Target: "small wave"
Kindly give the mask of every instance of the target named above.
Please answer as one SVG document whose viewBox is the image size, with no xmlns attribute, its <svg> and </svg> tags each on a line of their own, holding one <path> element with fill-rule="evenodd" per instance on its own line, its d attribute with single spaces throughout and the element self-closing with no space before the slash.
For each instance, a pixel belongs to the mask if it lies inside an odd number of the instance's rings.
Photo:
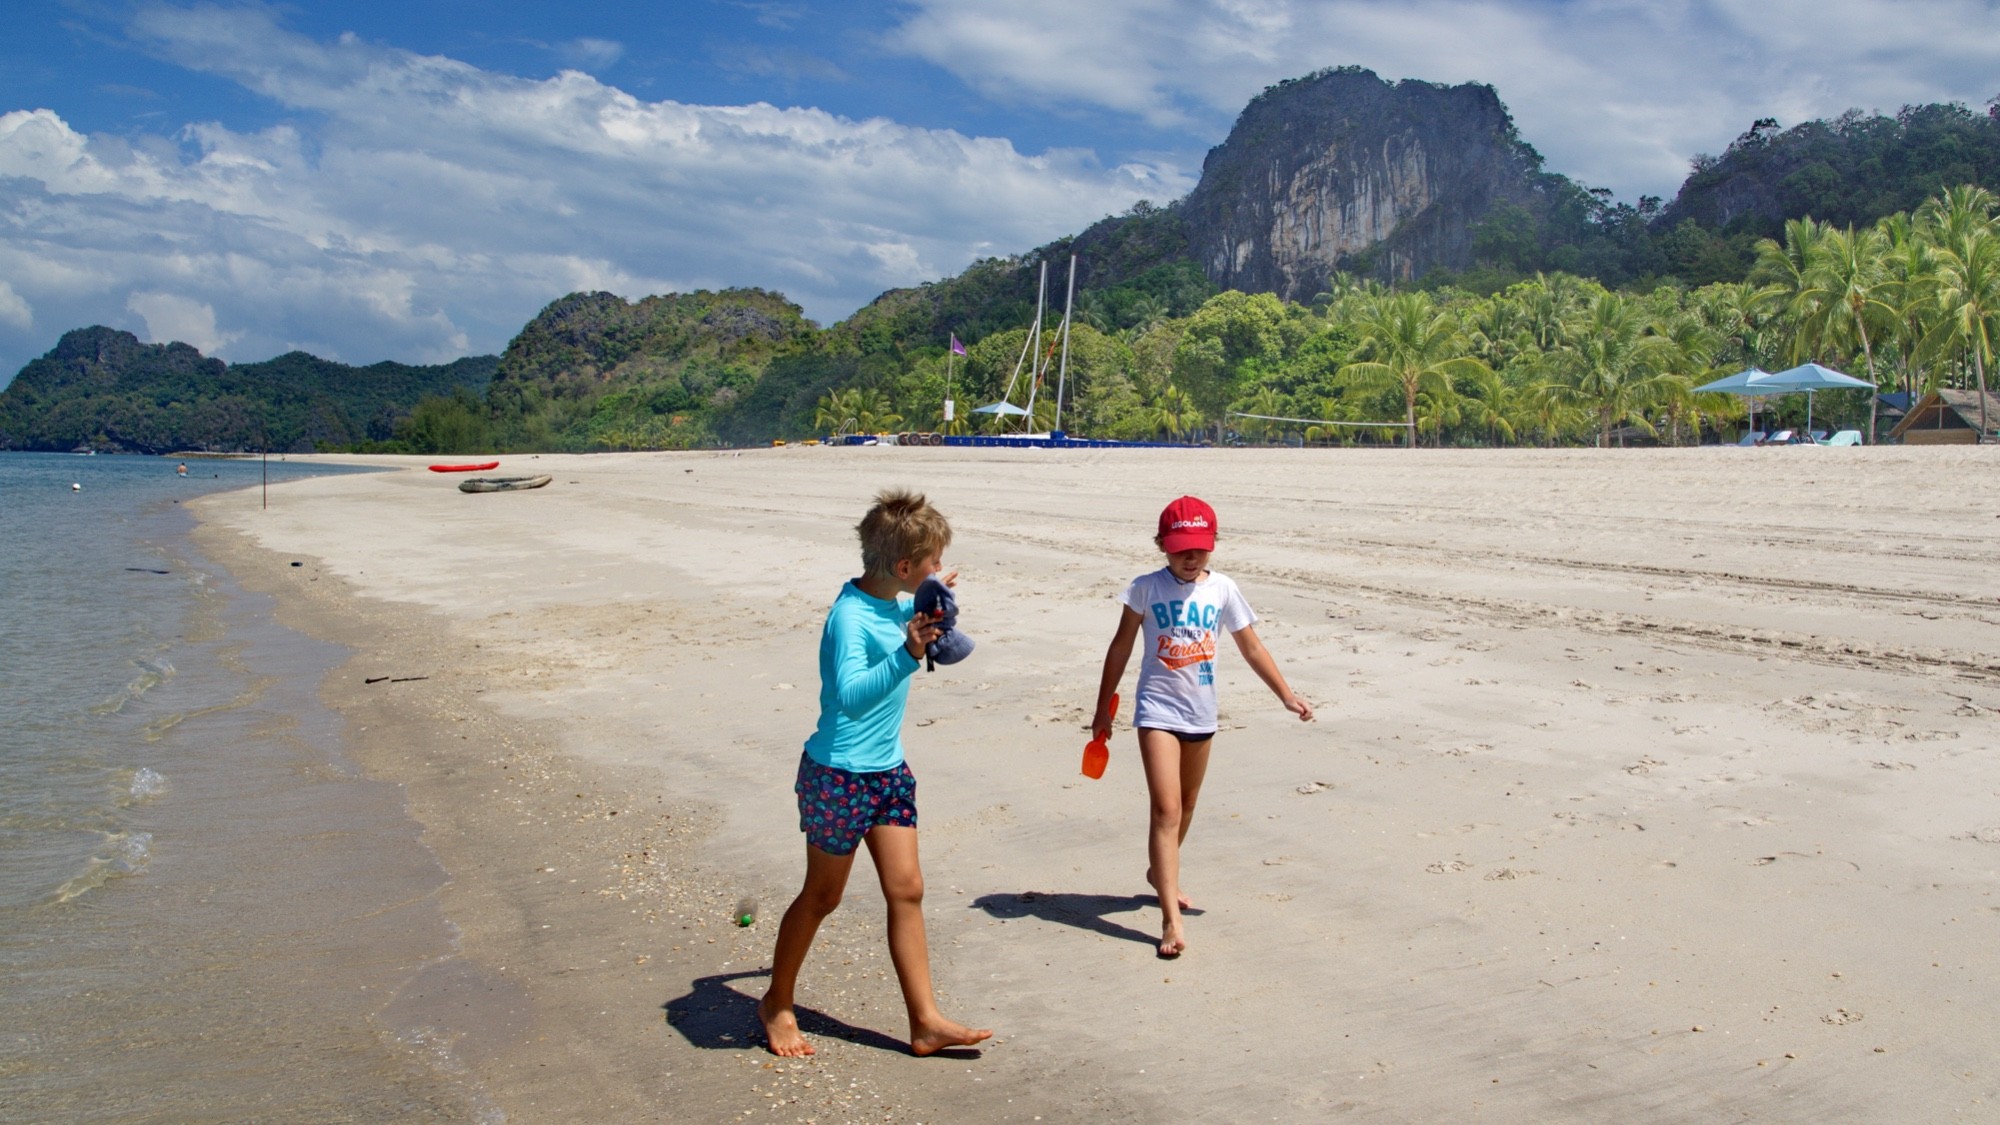
<svg viewBox="0 0 2000 1125">
<path fill-rule="evenodd" d="M 136 801 L 143 801 L 159 795 L 166 789 L 166 779 L 162 775 L 148 767 L 141 767 L 133 775 L 129 790 L 132 798 Z"/>
<path fill-rule="evenodd" d="M 91 714 L 100 716 L 120 713 L 126 704 L 138 699 L 154 688 L 172 678 L 177 672 L 171 661 L 164 658 L 148 658 L 133 661 L 141 672 L 121 690 L 89 709 Z"/>
<path fill-rule="evenodd" d="M 507 1125 L 507 1114 L 489 1101 L 482 1090 L 471 1079 L 470 1071 L 458 1056 L 455 1046 L 464 1033 L 451 1034 L 429 1024 L 393 1032 L 391 1037 L 405 1048 L 423 1058 L 438 1072 L 468 1084 L 475 1125 Z"/>
<path fill-rule="evenodd" d="M 151 834 L 143 832 L 107 835 L 105 850 L 87 861 L 85 870 L 59 887 L 52 898 L 56 904 L 67 903 L 117 878 L 140 873 L 150 859 Z"/>
<path fill-rule="evenodd" d="M 195 708 L 191 710 L 168 713 L 146 724 L 139 732 L 146 742 L 156 742 L 183 722 L 209 715 L 242 709 L 258 701 L 269 686 L 274 681 L 272 677 L 264 677 L 254 681 L 249 687 L 228 701 Z"/>
</svg>

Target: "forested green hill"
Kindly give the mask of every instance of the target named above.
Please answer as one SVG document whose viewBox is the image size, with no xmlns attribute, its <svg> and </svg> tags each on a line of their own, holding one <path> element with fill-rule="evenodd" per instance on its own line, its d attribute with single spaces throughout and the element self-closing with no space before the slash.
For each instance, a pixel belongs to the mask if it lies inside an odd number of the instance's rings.
<svg viewBox="0 0 2000 1125">
<path fill-rule="evenodd" d="M 387 440 L 424 397 L 456 394 L 478 404 L 495 369 L 496 357 L 473 357 L 434 367 L 386 362 L 359 368 L 296 352 L 260 363 L 228 365 L 181 343 L 145 345 L 129 332 L 94 326 L 66 333 L 52 351 L 25 366 L 0 396 L 0 448 L 51 451 L 79 449 L 153 453 L 202 450 L 310 451 Z"/>
</svg>

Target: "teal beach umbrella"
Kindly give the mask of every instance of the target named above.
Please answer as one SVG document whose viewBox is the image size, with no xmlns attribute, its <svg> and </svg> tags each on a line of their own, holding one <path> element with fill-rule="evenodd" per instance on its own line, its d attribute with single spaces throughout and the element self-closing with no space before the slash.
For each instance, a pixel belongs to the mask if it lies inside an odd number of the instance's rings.
<svg viewBox="0 0 2000 1125">
<path fill-rule="evenodd" d="M 1823 390 L 1873 388 L 1873 384 L 1815 363 L 1808 363 L 1780 372 L 1766 372 L 1754 367 L 1695 388 L 1696 392 L 1715 392 L 1757 396 L 1804 392 L 1808 394 L 1807 431 L 1811 426 L 1813 392 Z"/>
<path fill-rule="evenodd" d="M 1810 433 L 1812 414 L 1812 393 L 1819 390 L 1867 389 L 1872 392 L 1876 389 L 1871 382 L 1850 376 L 1815 363 L 1809 362 L 1787 370 L 1771 374 L 1768 379 L 1773 388 L 1794 392 L 1802 390 L 1808 394 L 1808 402 L 1806 427 Z"/>
</svg>

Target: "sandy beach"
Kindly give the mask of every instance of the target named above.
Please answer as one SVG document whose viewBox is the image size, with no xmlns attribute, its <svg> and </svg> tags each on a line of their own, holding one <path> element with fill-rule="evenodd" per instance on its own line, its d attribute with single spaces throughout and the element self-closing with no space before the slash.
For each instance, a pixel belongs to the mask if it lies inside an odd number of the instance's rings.
<svg viewBox="0 0 2000 1125">
<path fill-rule="evenodd" d="M 326 458 L 402 470 L 328 477 L 200 500 L 198 542 L 249 588 L 276 594 L 283 622 L 355 652 L 322 689 L 369 775 L 398 783 L 450 882 L 436 894 L 460 951 L 419 971 L 374 1017 L 375 1030 L 477 1085 L 476 1115 L 509 1121 L 1307 1121 L 2000 1121 L 2000 450 L 1983 448 L 1415 451 L 793 449 L 503 459 L 503 471 L 554 474 L 538 492 L 467 496 L 415 459 Z M 763 1050 L 754 1017 L 777 921 L 804 868 L 791 777 L 816 711 L 816 641 L 827 604 L 859 564 L 852 528 L 878 488 L 917 487 L 950 517 L 969 661 L 916 676 L 904 731 L 919 796 L 933 964 L 946 1013 L 997 1032 L 984 1051 L 911 1059 L 873 880 L 863 865 L 808 962 L 799 1000 L 816 1058 L 778 1061 Z M 1083 779 L 1077 765 L 1119 589 L 1159 561 L 1149 539 L 1158 509 L 1183 491 L 1213 502 L 1223 525 L 1213 568 L 1236 579 L 1261 617 L 1258 631 L 1319 720 L 1298 724 L 1226 645 L 1219 667 L 1223 727 L 1184 858 L 1191 950 L 1173 963 L 1154 957 L 1158 912 L 1143 881 L 1146 796 L 1133 737 L 1122 722 L 1106 777 Z M 759 921 L 730 924 L 746 896 Z"/>
</svg>

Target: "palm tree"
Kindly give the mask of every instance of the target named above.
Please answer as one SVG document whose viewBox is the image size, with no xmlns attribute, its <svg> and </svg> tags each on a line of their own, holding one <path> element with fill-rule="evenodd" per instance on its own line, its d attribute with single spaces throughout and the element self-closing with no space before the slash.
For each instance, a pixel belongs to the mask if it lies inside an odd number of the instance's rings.
<svg viewBox="0 0 2000 1125">
<path fill-rule="evenodd" d="M 1339 425 L 1339 422 L 1355 420 L 1353 404 L 1333 396 L 1314 398 L 1302 411 L 1322 419 L 1324 424 L 1307 426 L 1303 435 L 1305 442 L 1321 441 L 1330 445 L 1337 442 L 1343 445 L 1356 444 L 1359 430 L 1355 427 Z"/>
<path fill-rule="evenodd" d="M 1466 353 L 1470 343 L 1454 312 L 1436 307 L 1429 293 L 1418 291 L 1390 294 L 1367 302 L 1357 326 L 1362 336 L 1356 353 L 1370 358 L 1343 366 L 1336 377 L 1339 384 L 1369 391 L 1400 389 L 1405 402 L 1406 447 L 1415 448 L 1417 427 L 1417 400 L 1419 392 L 1427 389 L 1435 396 L 1451 396 L 1453 377 L 1491 371 L 1484 363 Z"/>
<path fill-rule="evenodd" d="M 1652 332 L 1667 343 L 1658 356 L 1660 371 L 1654 391 L 1668 426 L 1668 443 L 1679 445 L 1683 422 L 1688 423 L 1697 445 L 1700 439 L 1704 416 L 1714 412 L 1711 406 L 1727 414 L 1729 408 L 1714 401 L 1732 396 L 1696 394 L 1692 388 L 1723 373 L 1716 361 L 1728 341 L 1709 321 L 1710 310 L 1697 301 L 1685 309 L 1676 309 L 1653 323 Z"/>
<path fill-rule="evenodd" d="M 1463 416 L 1458 396 L 1453 389 L 1433 385 L 1420 389 L 1417 398 L 1417 428 L 1420 433 L 1427 431 L 1430 435 L 1430 443 L 1434 448 L 1441 446 L 1443 431 L 1459 424 Z"/>
<path fill-rule="evenodd" d="M 1129 332 L 1135 338 L 1150 331 L 1169 318 L 1170 311 L 1168 305 L 1162 300 L 1149 294 L 1140 296 L 1133 301 L 1128 310 L 1130 325 Z"/>
<path fill-rule="evenodd" d="M 1495 370 L 1503 369 L 1515 358 L 1534 346 L 1527 319 L 1519 302 L 1504 294 L 1497 294 L 1475 306 L 1469 318 L 1469 332 L 1475 349 L 1482 360 Z"/>
<path fill-rule="evenodd" d="M 1901 369 L 1903 392 L 1914 395 L 1920 385 L 1919 368 L 1920 343 L 1928 333 L 1929 323 L 1938 316 L 1935 291 L 1937 248 L 1927 228 L 1913 221 L 1906 212 L 1884 217 L 1878 224 L 1886 243 L 1884 298 L 1895 310 L 1894 324 L 1889 331 Z"/>
<path fill-rule="evenodd" d="M 1458 399 L 1465 406 L 1459 411 L 1465 424 L 1483 432 L 1491 444 L 1512 444 L 1514 440 L 1514 414 L 1518 395 L 1497 372 L 1487 371 L 1465 377 L 1458 385 Z"/>
<path fill-rule="evenodd" d="M 1584 321 L 1569 330 L 1569 336 L 1549 358 L 1558 381 L 1552 384 L 1552 395 L 1593 411 L 1598 424 L 1599 448 L 1608 447 L 1613 425 L 1628 421 L 1654 433 L 1645 413 L 1659 389 L 1654 381 L 1671 359 L 1671 341 L 1649 333 L 1645 311 L 1635 302 L 1619 294 L 1607 292 L 1596 297 L 1587 308 Z"/>
<path fill-rule="evenodd" d="M 1918 223 L 1929 232 L 1932 239 L 1938 245 L 1949 246 L 1961 242 L 1975 231 L 1991 226 L 1996 206 L 2000 206 L 2000 198 L 1986 188 L 1970 184 L 1964 184 L 1946 190 L 1926 202 L 1918 211 Z"/>
<path fill-rule="evenodd" d="M 1520 295 L 1522 318 L 1528 345 L 1545 352 L 1557 348 L 1564 334 L 1564 328 L 1591 299 L 1591 291 L 1595 286 L 1573 275 L 1561 273 L 1549 275 L 1538 273 L 1535 278 L 1508 291 Z"/>
<path fill-rule="evenodd" d="M 1261 440 L 1267 439 L 1272 432 L 1281 428 L 1282 424 L 1268 419 L 1283 416 L 1289 411 L 1289 404 L 1285 396 L 1274 388 L 1267 385 L 1260 388 L 1250 397 L 1235 404 L 1237 410 L 1244 414 L 1264 416 L 1242 419 L 1241 429 Z"/>
<path fill-rule="evenodd" d="M 1938 258 L 1937 297 L 1943 316 L 1927 342 L 1931 351 L 1963 350 L 1972 360 L 1979 397 L 1979 440 L 1986 441 L 1992 436 L 1986 404 L 1986 365 L 1993 358 L 1995 342 L 2000 340 L 2000 231 L 1990 225 L 1968 228 L 1956 241 L 1943 247 Z"/>
<path fill-rule="evenodd" d="M 1078 296 L 1077 303 L 1076 318 L 1078 322 L 1087 324 L 1099 331 L 1108 334 L 1115 329 L 1112 312 L 1103 298 L 1100 290 L 1089 290 Z"/>
<path fill-rule="evenodd" d="M 857 431 L 866 433 L 892 430 L 901 424 L 903 420 L 894 410 L 886 394 L 879 389 L 868 388 L 854 390 L 854 419 Z"/>
<path fill-rule="evenodd" d="M 1589 415 L 1566 391 L 1562 384 L 1551 381 L 1538 381 L 1523 387 L 1525 415 L 1540 433 L 1543 446 L 1553 446 L 1562 435 L 1588 428 Z M 1538 365 L 1534 373 L 1539 376 L 1544 369 Z"/>
<path fill-rule="evenodd" d="M 859 429 L 855 424 L 859 413 L 859 390 L 854 388 L 829 390 L 816 404 L 813 422 L 814 429 L 822 434 L 836 435 L 846 432 L 852 427 Z"/>
<path fill-rule="evenodd" d="M 1871 384 L 1869 442 L 1875 442 L 1878 386 L 1869 327 L 1893 320 L 1897 310 L 1882 298 L 1889 287 L 1886 238 L 1878 228 L 1827 230 L 1807 276 L 1829 312 L 1819 334 L 1822 348 L 1857 340 L 1864 357 L 1868 378 Z"/>
<path fill-rule="evenodd" d="M 1783 244 L 1767 238 L 1758 241 L 1751 279 L 1764 284 L 1757 294 L 1758 304 L 1777 311 L 1793 333 L 1786 357 L 1790 363 L 1798 363 L 1817 346 L 1828 318 L 1840 312 L 1816 280 L 1825 241 L 1831 230 L 1807 216 L 1785 222 Z"/>
<path fill-rule="evenodd" d="M 1155 432 L 1165 432 L 1176 439 L 1202 425 L 1204 420 L 1187 395 L 1177 387 L 1170 384 L 1148 409 L 1147 418 Z"/>
</svg>

